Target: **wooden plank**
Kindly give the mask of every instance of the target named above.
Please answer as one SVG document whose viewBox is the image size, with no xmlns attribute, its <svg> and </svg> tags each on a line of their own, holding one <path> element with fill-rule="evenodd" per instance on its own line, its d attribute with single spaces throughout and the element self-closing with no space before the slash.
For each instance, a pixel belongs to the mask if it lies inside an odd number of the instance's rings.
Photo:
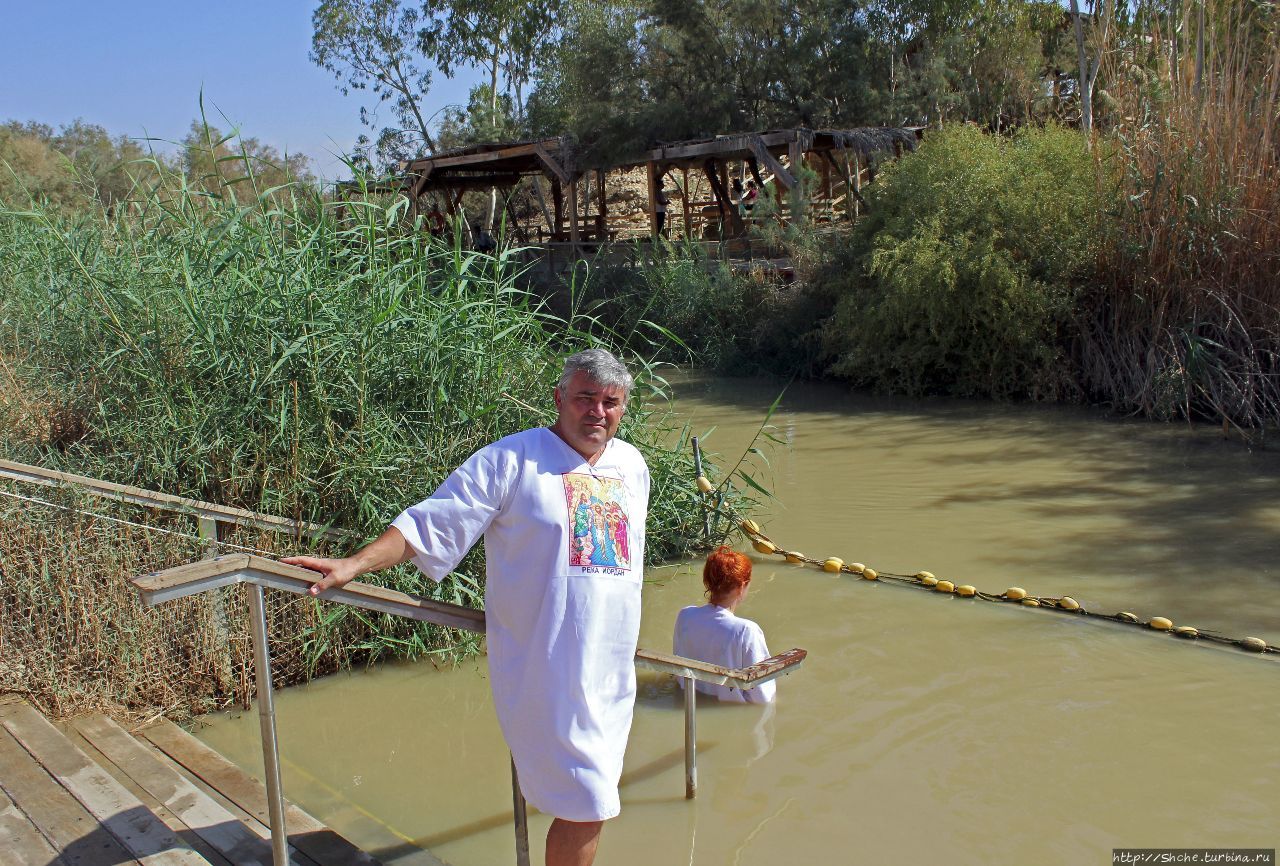
<svg viewBox="0 0 1280 866">
<path fill-rule="evenodd" d="M 656 165 L 652 162 L 647 165 L 646 170 L 648 193 L 648 202 L 647 207 L 648 211 L 651 240 L 656 241 L 658 236 L 656 212 L 656 198 L 658 190 Z"/>
<path fill-rule="evenodd" d="M 578 186 L 577 177 L 571 177 L 568 187 L 570 225 L 569 226 L 569 237 L 572 248 L 572 254 L 576 257 L 579 238 L 579 219 Z"/>
<path fill-rule="evenodd" d="M 599 210 L 597 222 L 598 237 L 603 240 L 607 240 L 607 217 L 606 175 L 603 169 L 597 170 L 598 184 L 598 202 Z"/>
<path fill-rule="evenodd" d="M 0 851 L 4 852 L 5 862 L 17 866 L 68 866 L 45 837 L 4 792 L 0 789 Z M 13 742 L 6 733 L 5 738 Z"/>
<path fill-rule="evenodd" d="M 659 148 L 649 151 L 650 161 L 659 162 L 713 156 L 725 157 L 731 154 L 746 154 L 752 151 L 752 139 L 758 140 L 768 147 L 780 146 L 796 139 L 797 133 L 792 129 L 763 134 L 742 134 L 728 135 L 709 141 Z"/>
<path fill-rule="evenodd" d="M 552 144 L 559 148 L 559 139 L 549 139 L 539 142 L 502 148 L 492 151 L 451 157 L 429 158 L 412 161 L 408 166 L 408 171 L 421 171 L 429 165 L 435 170 L 453 167 L 480 165 L 512 158 L 535 155 L 537 147 Z"/>
<path fill-rule="evenodd" d="M 137 733 L 174 761 L 266 826 L 269 820 L 265 786 L 191 735 L 165 719 L 144 728 Z M 326 866 L 378 866 L 378 861 L 295 805 L 286 802 L 286 822 L 291 831 L 290 842 L 300 851 Z"/>
<path fill-rule="evenodd" d="M 789 190 L 795 187 L 797 180 L 767 148 L 761 136 L 750 136 L 751 151 L 757 161 L 774 174 L 776 180 Z"/>
<path fill-rule="evenodd" d="M 568 173 L 565 169 L 550 153 L 542 143 L 536 143 L 534 146 L 534 151 L 538 157 L 553 173 L 562 184 L 567 185 L 570 183 L 570 178 Z"/>
<path fill-rule="evenodd" d="M 0 788 L 28 817 L 31 822 L 59 852 L 68 866 L 112 866 L 137 863 L 116 839 L 104 830 L 90 813 L 49 775 L 7 731 L 0 728 Z"/>
<path fill-rule="evenodd" d="M 792 219 L 798 223 L 803 222 L 807 205 L 797 179 L 797 184 L 789 185 L 789 191 L 792 195 L 791 212 Z M 800 175 L 800 171 L 804 166 L 804 151 L 802 151 L 800 141 L 796 140 L 790 143 L 788 147 L 788 157 L 790 169 L 794 177 L 798 179 Z"/>
<path fill-rule="evenodd" d="M 75 728 L 71 727 L 63 731 L 90 759 L 109 773 L 136 797 L 162 821 L 190 846 L 214 866 L 235 866 L 210 845 L 194 833 L 163 805 L 141 788 L 123 771 L 97 749 Z M 251 823 L 246 815 L 241 823 Z M 160 754 L 152 749 L 155 754 Z M 160 760 L 165 760 L 161 755 Z"/>
<path fill-rule="evenodd" d="M 0 722 L 31 756 L 36 760 L 141 863 L 151 866 L 193 866 L 207 864 L 206 860 L 188 847 L 129 791 L 97 765 L 38 713 L 26 704 L 11 704 L 0 708 Z"/>
<path fill-rule="evenodd" d="M 272 866 L 272 851 L 263 833 L 256 833 L 109 719 L 101 716 L 78 719 L 74 724 L 79 733 L 142 789 L 161 804 L 183 824 L 237 866 Z"/>
<path fill-rule="evenodd" d="M 297 594 L 308 594 L 310 586 L 320 577 L 319 573 L 263 557 L 240 554 L 229 554 L 135 577 L 131 581 L 148 605 L 238 582 L 248 571 L 256 572 L 268 586 Z M 477 610 L 400 592 L 372 584 L 354 581 L 339 589 L 330 589 L 320 594 L 319 598 L 397 614 L 409 618 L 482 633 L 485 627 L 484 611 Z"/>
</svg>

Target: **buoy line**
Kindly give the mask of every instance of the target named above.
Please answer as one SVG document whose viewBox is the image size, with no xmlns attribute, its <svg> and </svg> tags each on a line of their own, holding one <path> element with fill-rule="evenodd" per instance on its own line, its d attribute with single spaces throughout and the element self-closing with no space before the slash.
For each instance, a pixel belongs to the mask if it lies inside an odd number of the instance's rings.
<svg viewBox="0 0 1280 866">
<path fill-rule="evenodd" d="M 1232 638 L 1213 631 L 1189 626 L 1176 626 L 1169 618 L 1158 616 L 1145 620 L 1129 611 L 1108 614 L 1091 611 L 1069 596 L 1054 597 L 1030 595 L 1024 588 L 1013 586 L 998 594 L 987 593 L 969 584 L 958 585 L 948 580 L 941 580 L 927 570 L 908 575 L 879 571 L 860 562 L 847 563 L 839 557 L 833 556 L 823 559 L 809 557 L 800 552 L 784 549 L 771 540 L 756 521 L 741 517 L 728 506 L 728 514 L 759 554 L 782 557 L 786 562 L 801 566 L 814 566 L 832 574 L 848 574 L 869 581 L 885 581 L 959 596 L 1046 610 L 1068 615 L 1087 616 L 1166 633 L 1187 640 L 1203 640 L 1233 646 L 1246 651 L 1263 654 L 1270 653 L 1280 654 L 1280 648 L 1257 637 Z M 711 494 L 716 489 L 705 476 L 698 476 L 696 483 L 700 494 Z M 710 511 L 721 513 L 728 504 L 719 498 L 714 506 L 703 505 Z"/>
</svg>

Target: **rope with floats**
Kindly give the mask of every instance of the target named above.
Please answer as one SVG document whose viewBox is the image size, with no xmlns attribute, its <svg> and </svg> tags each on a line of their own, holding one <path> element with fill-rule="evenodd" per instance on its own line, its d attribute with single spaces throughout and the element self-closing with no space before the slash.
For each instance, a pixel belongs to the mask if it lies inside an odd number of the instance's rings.
<svg viewBox="0 0 1280 866">
<path fill-rule="evenodd" d="M 882 581 L 991 602 L 1012 604 L 1076 616 L 1088 616 L 1166 633 L 1187 640 L 1201 639 L 1261 654 L 1273 653 L 1280 654 L 1280 648 L 1257 637 L 1232 638 L 1212 631 L 1191 626 L 1177 626 L 1167 617 L 1157 616 L 1144 620 L 1134 613 L 1127 611 L 1110 614 L 1091 612 L 1070 596 L 1052 597 L 1031 595 L 1022 587 L 1013 586 L 998 594 L 987 593 L 969 584 L 957 585 L 949 580 L 939 579 L 929 571 L 920 571 L 910 575 L 879 571 L 860 562 L 847 562 L 836 556 L 819 559 L 809 557 L 798 551 L 784 549 L 771 540 L 756 521 L 739 516 L 722 496 L 718 496 L 713 506 L 703 501 L 705 511 L 728 516 L 744 534 L 758 553 L 782 558 L 785 562 L 801 566 L 813 566 L 832 574 L 847 574 L 869 581 Z M 716 492 L 715 487 L 705 475 L 699 474 L 696 480 L 697 490 L 706 497 Z"/>
</svg>

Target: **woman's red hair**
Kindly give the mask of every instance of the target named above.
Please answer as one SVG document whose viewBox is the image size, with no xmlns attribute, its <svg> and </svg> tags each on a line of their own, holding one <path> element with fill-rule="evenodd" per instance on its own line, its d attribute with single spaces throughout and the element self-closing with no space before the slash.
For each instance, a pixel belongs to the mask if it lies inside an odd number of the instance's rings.
<svg viewBox="0 0 1280 866">
<path fill-rule="evenodd" d="M 709 555 L 704 566 L 703 581 L 709 596 L 714 599 L 730 594 L 750 582 L 752 574 L 752 563 L 749 557 L 726 546 L 720 546 Z"/>
</svg>

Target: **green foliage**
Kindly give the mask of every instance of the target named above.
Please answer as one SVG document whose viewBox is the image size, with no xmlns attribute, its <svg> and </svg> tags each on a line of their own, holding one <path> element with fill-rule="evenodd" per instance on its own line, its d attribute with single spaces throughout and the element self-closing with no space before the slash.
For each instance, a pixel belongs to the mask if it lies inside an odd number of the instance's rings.
<svg viewBox="0 0 1280 866">
<path fill-rule="evenodd" d="M 397 0 L 322 0 L 314 13 L 311 61 L 333 74 L 343 95 L 366 92 L 374 97 L 374 105 L 363 104 L 360 109 L 361 122 L 372 129 L 378 126 L 378 109 L 384 105 L 391 109 L 396 123 L 381 127 L 374 142 L 362 136 L 358 157 L 367 165 L 373 152 L 384 166 L 417 155 L 423 147 L 435 149 L 422 104 L 431 83 L 431 64 L 419 44 L 420 13 L 415 4 L 403 4 Z"/>
<path fill-rule="evenodd" d="M 646 257 L 642 268 L 606 267 L 593 268 L 584 284 L 576 289 L 579 308 L 596 318 L 611 322 L 615 332 L 626 337 L 629 345 L 642 354 L 652 354 L 665 361 L 675 363 L 692 362 L 711 368 L 752 372 L 752 341 L 776 287 L 762 280 L 733 272 L 723 261 L 707 258 L 699 247 L 663 243 L 653 257 Z"/>
<path fill-rule="evenodd" d="M 825 338 L 834 374 L 857 383 L 905 393 L 942 393 L 1006 397 L 1051 392 L 1058 386 L 1056 366 L 1062 343 L 1059 333 L 1069 318 L 1078 280 L 1092 269 L 1100 242 L 1099 221 L 1109 197 L 1097 189 L 1092 159 L 1083 140 L 1076 132 L 1057 128 L 1026 131 L 1009 140 L 991 136 L 970 127 L 951 127 L 928 138 L 919 151 L 884 169 L 873 188 L 870 214 L 816 277 L 829 283 L 840 294 Z"/>
<path fill-rule="evenodd" d="M 21 123 L 12 120 L 0 126 L 0 201 L 17 204 L 41 199 L 57 206 L 83 208 L 95 203 L 109 207 L 128 197 L 135 186 L 153 184 L 163 167 L 152 160 L 140 145 L 124 136 L 112 139 L 103 127 L 77 120 L 56 132 L 49 126 L 35 122 Z"/>
<path fill-rule="evenodd" d="M 251 176 L 209 193 L 182 187 L 115 211 L 68 216 L 43 208 L 0 212 L 0 357 L 15 360 L 28 402 L 76 419 L 74 435 L 49 436 L 9 423 L 3 448 L 11 456 L 156 490 L 376 533 L 406 505 L 426 495 L 473 450 L 510 432 L 551 421 L 550 394 L 565 354 L 601 341 L 574 323 L 555 318 L 517 286 L 511 258 L 477 255 L 402 225 L 404 202 L 351 201 L 340 209 L 304 186 L 264 191 Z M 661 413 L 663 382 L 642 359 L 631 359 L 638 384 L 621 434 L 643 451 L 654 475 L 655 501 L 648 530 L 650 560 L 665 559 L 701 544 L 690 453 Z M 392 580 L 400 587 L 462 601 L 483 581 L 479 556 L 470 557 L 457 579 L 426 588 L 407 570 Z M 398 641 L 412 625 L 386 625 Z"/>
</svg>

